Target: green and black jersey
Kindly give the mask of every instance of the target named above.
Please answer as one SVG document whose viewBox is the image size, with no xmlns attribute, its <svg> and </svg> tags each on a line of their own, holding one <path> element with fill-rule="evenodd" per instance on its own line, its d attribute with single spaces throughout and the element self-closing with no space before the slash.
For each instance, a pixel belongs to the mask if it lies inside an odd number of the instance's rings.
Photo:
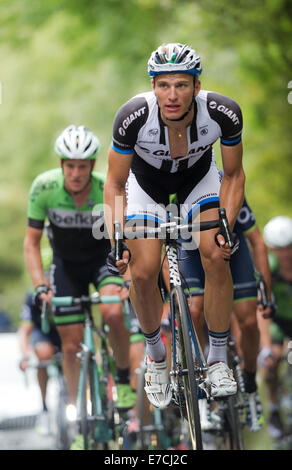
<svg viewBox="0 0 292 470">
<path fill-rule="evenodd" d="M 28 211 L 28 225 L 34 228 L 43 229 L 46 218 L 48 218 L 50 225 L 49 229 L 50 239 L 54 254 L 65 260 L 73 262 L 86 262 L 98 257 L 110 251 L 110 244 L 109 239 L 105 235 L 104 213 L 103 206 L 103 189 L 105 177 L 102 173 L 92 172 L 91 179 L 91 191 L 87 201 L 80 209 L 77 208 L 71 196 L 64 188 L 64 180 L 62 168 L 47 171 L 41 174 L 34 180 L 30 191 Z M 99 229 L 97 239 L 93 235 L 93 230 L 95 226 Z"/>
<path fill-rule="evenodd" d="M 278 263 L 276 257 L 273 253 L 269 253 L 269 262 L 272 278 L 272 289 L 275 299 L 277 306 L 277 310 L 276 317 L 284 319 L 292 323 L 292 283 L 284 280 L 281 275 L 279 270 Z"/>
</svg>

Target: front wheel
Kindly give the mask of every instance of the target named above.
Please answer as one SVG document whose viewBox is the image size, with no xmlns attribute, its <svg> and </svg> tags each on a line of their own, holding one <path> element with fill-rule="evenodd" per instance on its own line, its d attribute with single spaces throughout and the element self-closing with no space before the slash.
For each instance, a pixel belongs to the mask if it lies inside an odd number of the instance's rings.
<svg viewBox="0 0 292 470">
<path fill-rule="evenodd" d="M 91 356 L 91 352 L 88 350 L 84 352 L 82 368 L 83 381 L 81 385 L 82 386 L 81 395 L 80 417 L 81 419 L 81 430 L 83 438 L 84 450 L 88 450 L 90 446 L 89 439 L 89 433 L 90 427 L 88 411 L 87 404 L 87 393 L 88 379 L 90 363 Z"/>
<path fill-rule="evenodd" d="M 195 372 L 195 359 L 193 356 L 193 349 L 191 341 L 189 323 L 191 320 L 189 309 L 183 290 L 179 288 L 175 288 L 172 294 L 172 300 L 177 326 L 178 341 L 177 350 L 178 359 L 180 364 L 183 386 L 183 390 L 186 406 L 186 411 L 189 430 L 191 443 L 193 449 L 202 450 L 203 446 L 201 430 L 200 417 L 198 399 L 198 389 Z"/>
</svg>

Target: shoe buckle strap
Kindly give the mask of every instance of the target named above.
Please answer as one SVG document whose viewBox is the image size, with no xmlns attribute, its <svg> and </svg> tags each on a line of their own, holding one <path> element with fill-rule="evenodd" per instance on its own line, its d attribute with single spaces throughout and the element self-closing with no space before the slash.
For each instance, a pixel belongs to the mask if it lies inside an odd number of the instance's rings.
<svg viewBox="0 0 292 470">
<path fill-rule="evenodd" d="M 157 384 L 152 384 L 150 385 L 145 385 L 144 389 L 146 393 L 161 393 L 162 389 L 161 391 L 161 385 Z"/>
<path fill-rule="evenodd" d="M 151 373 L 147 372 L 145 374 L 145 381 L 148 382 L 152 382 L 158 384 L 164 384 L 169 381 L 167 381 L 167 377 L 165 377 L 165 374 L 158 374 L 150 372 Z"/>
</svg>

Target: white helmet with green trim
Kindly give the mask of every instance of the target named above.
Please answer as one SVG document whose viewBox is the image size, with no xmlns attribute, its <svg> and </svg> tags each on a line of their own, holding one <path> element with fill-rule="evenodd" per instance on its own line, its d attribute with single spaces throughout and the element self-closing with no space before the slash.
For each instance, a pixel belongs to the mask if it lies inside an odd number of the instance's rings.
<svg viewBox="0 0 292 470">
<path fill-rule="evenodd" d="M 55 150 L 58 155 L 63 159 L 95 159 L 100 147 L 99 139 L 86 127 L 82 126 L 77 127 L 72 124 L 65 129 L 57 139 L 55 143 Z"/>
<path fill-rule="evenodd" d="M 188 45 L 177 43 L 170 43 L 159 46 L 157 50 L 153 51 L 148 62 L 148 72 L 151 77 L 165 73 L 187 73 L 193 75 L 200 75 L 202 71 L 201 60 L 194 50 Z"/>
<path fill-rule="evenodd" d="M 283 248 L 292 245 L 292 218 L 285 216 L 278 216 L 271 219 L 265 226 L 263 232 L 263 236 L 266 243 L 268 247 L 276 249 Z"/>
</svg>

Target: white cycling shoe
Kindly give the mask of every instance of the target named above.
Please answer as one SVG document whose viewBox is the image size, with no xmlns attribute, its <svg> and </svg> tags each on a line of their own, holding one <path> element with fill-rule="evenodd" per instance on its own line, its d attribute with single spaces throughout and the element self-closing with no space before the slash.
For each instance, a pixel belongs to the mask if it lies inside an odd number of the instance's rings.
<svg viewBox="0 0 292 470">
<path fill-rule="evenodd" d="M 145 373 L 145 387 L 144 387 L 147 397 L 151 404 L 157 408 L 163 409 L 167 407 L 170 403 L 172 396 L 171 389 L 169 381 L 168 372 L 168 368 L 166 360 L 159 362 L 152 361 L 148 354 L 145 359 L 146 372 Z"/>
<path fill-rule="evenodd" d="M 211 396 L 216 398 L 223 397 L 236 394 L 237 390 L 237 384 L 234 379 L 232 370 L 230 370 L 226 363 L 222 362 L 218 362 L 208 367 L 208 377 L 211 383 Z"/>
</svg>

